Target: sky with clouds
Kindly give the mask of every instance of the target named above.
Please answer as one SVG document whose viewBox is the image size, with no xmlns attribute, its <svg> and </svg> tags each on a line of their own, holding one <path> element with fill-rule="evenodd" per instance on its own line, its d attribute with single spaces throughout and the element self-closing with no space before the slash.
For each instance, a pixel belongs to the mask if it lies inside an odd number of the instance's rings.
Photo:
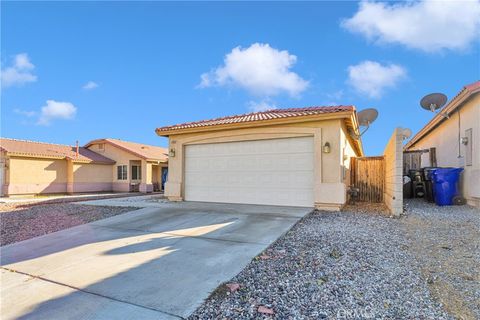
<svg viewBox="0 0 480 320">
<path fill-rule="evenodd" d="M 275 108 L 327 105 L 355 105 L 359 110 L 374 107 L 379 110 L 379 117 L 363 138 L 366 154 L 371 155 L 381 154 L 395 126 L 410 127 L 415 133 L 433 116 L 419 107 L 420 97 L 431 92 L 444 92 L 450 99 L 465 85 L 480 79 L 480 0 L 469 1 L 351 2 L 311 2 L 297 3 L 275 2 L 253 3 L 92 2 L 2 2 L 1 18 L 1 136 L 8 137 L 71 144 L 78 140 L 83 144 L 93 139 L 110 137 L 165 146 L 168 141 L 155 135 L 154 129 L 160 126 Z"/>
</svg>

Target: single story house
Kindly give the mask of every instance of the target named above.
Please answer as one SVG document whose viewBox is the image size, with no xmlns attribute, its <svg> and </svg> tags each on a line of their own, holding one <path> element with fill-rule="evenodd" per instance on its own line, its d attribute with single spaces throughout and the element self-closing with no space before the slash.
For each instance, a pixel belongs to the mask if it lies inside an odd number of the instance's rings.
<svg viewBox="0 0 480 320">
<path fill-rule="evenodd" d="M 169 172 L 164 194 L 171 200 L 178 201 L 184 200 L 195 201 L 315 207 L 330 210 L 338 210 L 346 203 L 346 193 L 349 182 L 349 169 L 350 157 L 363 156 L 362 142 L 358 137 L 358 124 L 355 106 L 331 106 L 301 108 L 279 109 L 156 128 L 156 134 L 169 138 Z"/>
<path fill-rule="evenodd" d="M 158 147 L 113 139 L 102 139 L 92 141 L 84 147 L 63 145 L 4 138 L 0 138 L 0 184 L 1 196 L 7 196 L 33 194 L 51 194 L 101 192 L 122 192 L 135 191 L 150 192 L 161 187 L 162 171 L 167 167 L 167 149 Z"/>
<path fill-rule="evenodd" d="M 465 87 L 405 145 L 404 150 L 408 152 L 416 151 L 423 152 L 420 159 L 421 167 L 437 166 L 442 167 L 460 167 L 464 168 L 460 181 L 460 191 L 470 205 L 480 207 L 480 80 Z"/>
<path fill-rule="evenodd" d="M 118 192 L 122 192 L 137 191 L 144 192 L 160 191 L 162 186 L 162 177 L 166 176 L 165 171 L 168 170 L 168 152 L 166 148 L 109 138 L 107 139 L 99 139 L 91 141 L 85 145 L 85 148 L 104 156 L 113 159 L 116 163 L 112 170 L 112 190 Z"/>
</svg>

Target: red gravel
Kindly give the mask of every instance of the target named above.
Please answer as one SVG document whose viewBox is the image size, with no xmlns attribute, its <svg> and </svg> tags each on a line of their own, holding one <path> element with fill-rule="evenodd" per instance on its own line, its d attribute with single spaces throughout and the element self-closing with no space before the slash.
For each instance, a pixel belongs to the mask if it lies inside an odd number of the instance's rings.
<svg viewBox="0 0 480 320">
<path fill-rule="evenodd" d="M 0 204 L 0 244 L 1 246 L 25 240 L 50 233 L 113 216 L 137 209 L 132 207 L 90 206 L 71 203 L 62 203 L 35 205 L 28 203 L 6 204 Z"/>
</svg>

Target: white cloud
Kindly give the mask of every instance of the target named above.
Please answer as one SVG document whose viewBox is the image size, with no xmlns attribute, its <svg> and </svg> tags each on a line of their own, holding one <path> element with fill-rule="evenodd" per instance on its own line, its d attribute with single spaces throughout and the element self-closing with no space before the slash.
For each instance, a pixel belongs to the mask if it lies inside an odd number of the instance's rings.
<svg viewBox="0 0 480 320">
<path fill-rule="evenodd" d="M 281 51 L 271 47 L 267 44 L 256 43 L 247 48 L 236 47 L 229 53 L 225 56 L 223 65 L 218 67 L 210 72 L 201 75 L 201 82 L 198 87 L 203 88 L 213 86 L 219 86 L 232 85 L 240 87 L 255 95 L 267 97 L 279 94 L 285 92 L 292 96 L 296 96 L 305 90 L 309 83 L 291 70 L 298 58 L 285 50 Z"/>
<path fill-rule="evenodd" d="M 428 52 L 439 51 L 443 49 L 460 50 L 468 48 L 473 42 L 478 41 L 480 33 L 480 0 L 472 0 L 458 1 L 454 0 L 426 0 L 422 1 L 408 1 L 397 4 L 388 4 L 384 2 L 378 2 L 364 1 L 360 3 L 359 9 L 352 18 L 343 21 L 342 26 L 354 33 L 360 33 L 370 40 L 381 43 L 398 43 L 408 47 Z"/>
<path fill-rule="evenodd" d="M 13 65 L 1 70 L 1 84 L 3 88 L 14 86 L 20 86 L 26 83 L 33 82 L 37 81 L 37 76 L 32 73 L 32 72 L 35 67 L 30 61 L 28 56 L 25 52 L 15 55 Z"/>
<path fill-rule="evenodd" d="M 273 104 L 267 101 L 263 100 L 263 101 L 256 102 L 258 101 L 249 101 L 247 104 L 248 109 L 252 112 L 258 112 L 270 110 L 278 108 Z"/>
<path fill-rule="evenodd" d="M 356 65 L 347 67 L 349 75 L 348 82 L 355 90 L 372 98 L 379 98 L 387 88 L 395 87 L 399 81 L 405 78 L 407 73 L 403 67 L 394 64 L 384 65 L 374 61 L 364 61 Z"/>
<path fill-rule="evenodd" d="M 77 109 L 72 103 L 68 102 L 60 102 L 52 100 L 47 100 L 46 105 L 41 108 L 41 113 L 37 123 L 39 125 L 50 125 L 51 122 L 56 119 L 72 119 L 75 117 Z"/>
<path fill-rule="evenodd" d="M 35 68 L 33 64 L 31 63 L 27 54 L 26 53 L 16 54 L 14 61 L 15 60 L 14 66 L 20 70 L 31 70 Z"/>
<path fill-rule="evenodd" d="M 90 81 L 86 83 L 82 88 L 85 90 L 91 90 L 97 88 L 99 86 L 96 82 L 92 81 Z"/>
<path fill-rule="evenodd" d="M 32 117 L 36 115 L 38 113 L 34 111 L 23 110 L 18 108 L 16 108 L 12 111 L 17 114 L 28 117 Z"/>
</svg>

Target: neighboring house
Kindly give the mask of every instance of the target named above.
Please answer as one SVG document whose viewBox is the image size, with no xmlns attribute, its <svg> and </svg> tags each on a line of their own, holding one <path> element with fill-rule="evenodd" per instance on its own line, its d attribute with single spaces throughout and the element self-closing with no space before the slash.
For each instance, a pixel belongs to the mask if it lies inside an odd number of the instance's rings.
<svg viewBox="0 0 480 320">
<path fill-rule="evenodd" d="M 55 193 L 70 193 L 87 191 L 91 192 L 110 191 L 112 178 L 111 168 L 115 161 L 85 148 L 54 144 L 11 139 L 1 138 L 0 143 L 1 160 L 0 165 L 0 176 L 2 188 L 2 196 L 9 195 Z"/>
<path fill-rule="evenodd" d="M 406 144 L 404 151 L 424 151 L 421 157 L 421 167 L 433 166 L 444 167 L 460 167 L 465 168 L 461 176 L 460 187 L 462 193 L 470 205 L 480 207 L 480 80 L 465 87 Z"/>
<path fill-rule="evenodd" d="M 150 192 L 161 185 L 161 171 L 167 164 L 166 149 L 158 147 L 112 139 L 106 139 L 91 141 L 86 147 L 78 147 L 13 139 L 0 138 L 0 174 L 1 196 L 6 196 L 30 194 L 53 194 L 119 191 L 126 192 L 139 190 L 143 192 Z"/>
<path fill-rule="evenodd" d="M 334 107 L 319 107 L 280 109 L 169 126 L 156 129 L 157 135 L 169 137 L 169 177 L 164 191 L 170 200 L 181 200 L 235 203 L 279 205 L 315 207 L 330 210 L 338 210 L 346 203 L 346 191 L 348 184 L 350 157 L 363 155 L 361 140 L 352 138 L 359 132 L 355 108 L 351 106 L 338 106 Z"/>
<path fill-rule="evenodd" d="M 119 192 L 137 191 L 144 192 L 160 191 L 162 183 L 163 170 L 167 170 L 168 164 L 168 152 L 166 148 L 125 141 L 116 139 L 98 139 L 89 142 L 84 147 L 88 149 L 116 161 L 116 165 L 112 168 L 113 172 L 113 181 L 112 190 Z"/>
</svg>

